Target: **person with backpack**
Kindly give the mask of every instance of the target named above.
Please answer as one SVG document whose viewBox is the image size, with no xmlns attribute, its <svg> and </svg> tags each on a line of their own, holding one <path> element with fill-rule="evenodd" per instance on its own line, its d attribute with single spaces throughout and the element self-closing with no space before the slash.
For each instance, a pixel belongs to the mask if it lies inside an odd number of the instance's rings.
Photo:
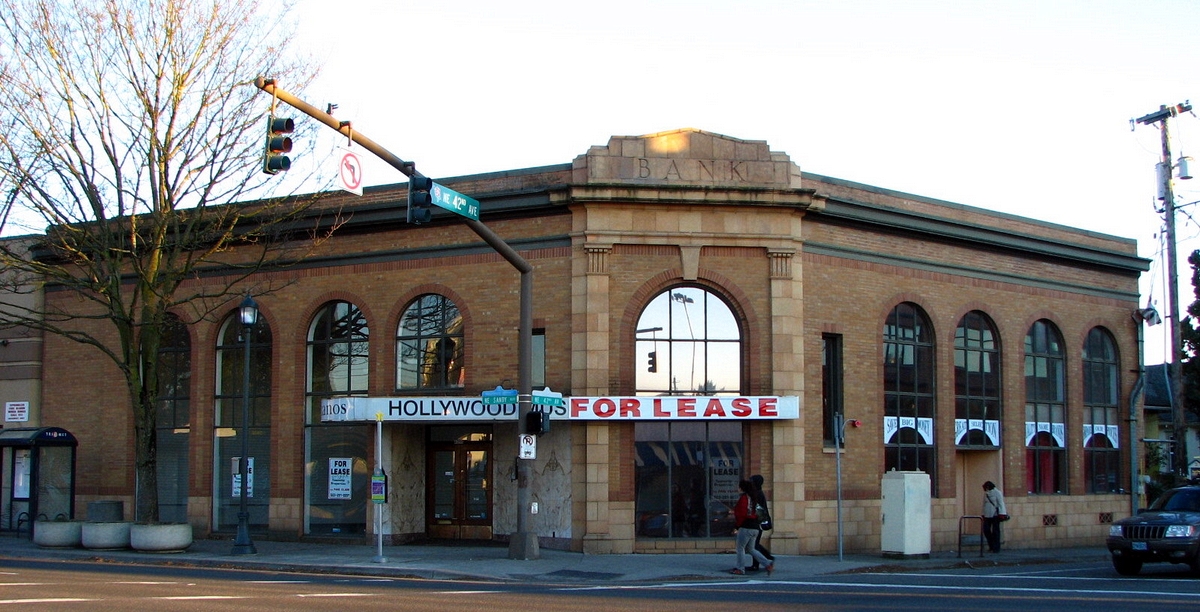
<svg viewBox="0 0 1200 612">
<path fill-rule="evenodd" d="M 734 508 L 736 545 L 736 567 L 729 572 L 736 575 L 746 575 L 746 556 L 749 555 L 755 561 L 764 565 L 768 576 L 774 572 L 774 563 L 754 548 L 754 544 L 761 533 L 760 523 L 756 509 L 759 505 L 756 502 L 757 498 L 754 494 L 755 488 L 749 480 L 743 480 L 738 484 L 742 492 Z"/>
</svg>

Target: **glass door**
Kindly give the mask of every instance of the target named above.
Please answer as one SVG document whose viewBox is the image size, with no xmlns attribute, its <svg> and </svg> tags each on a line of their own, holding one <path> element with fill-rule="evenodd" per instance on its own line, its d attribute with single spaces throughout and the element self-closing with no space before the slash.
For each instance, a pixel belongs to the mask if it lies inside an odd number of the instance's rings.
<svg viewBox="0 0 1200 612">
<path fill-rule="evenodd" d="M 457 431 L 452 440 L 438 440 L 439 435 L 450 432 L 432 432 L 428 452 L 428 511 L 427 522 L 431 537 L 445 538 L 490 539 L 492 519 L 492 491 L 493 479 L 490 458 L 492 444 L 490 432 L 473 430 L 468 432 Z"/>
</svg>

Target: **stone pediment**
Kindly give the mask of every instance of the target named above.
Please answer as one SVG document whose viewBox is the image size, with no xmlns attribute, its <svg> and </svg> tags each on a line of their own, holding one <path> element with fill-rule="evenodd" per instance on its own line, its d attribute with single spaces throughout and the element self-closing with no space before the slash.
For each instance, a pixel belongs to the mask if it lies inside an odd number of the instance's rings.
<svg viewBox="0 0 1200 612">
<path fill-rule="evenodd" d="M 573 170 L 575 183 L 700 186 L 707 187 L 744 187 L 786 189 L 801 188 L 800 170 L 785 153 L 771 151 L 765 141 L 743 140 L 691 128 L 639 136 L 612 136 L 607 146 L 595 146 L 575 160 Z"/>
</svg>

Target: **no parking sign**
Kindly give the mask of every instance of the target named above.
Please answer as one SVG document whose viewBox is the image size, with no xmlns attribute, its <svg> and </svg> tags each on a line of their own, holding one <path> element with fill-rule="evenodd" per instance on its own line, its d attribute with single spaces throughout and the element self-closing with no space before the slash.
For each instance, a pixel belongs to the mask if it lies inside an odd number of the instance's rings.
<svg viewBox="0 0 1200 612">
<path fill-rule="evenodd" d="M 536 436 L 529 434 L 520 434 L 519 439 L 519 452 L 518 457 L 521 459 L 536 459 Z"/>
</svg>

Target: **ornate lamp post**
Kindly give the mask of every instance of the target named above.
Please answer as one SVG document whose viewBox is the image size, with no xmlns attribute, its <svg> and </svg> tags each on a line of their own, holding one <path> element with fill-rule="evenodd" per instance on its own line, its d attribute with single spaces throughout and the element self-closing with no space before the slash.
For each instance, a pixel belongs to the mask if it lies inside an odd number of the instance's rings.
<svg viewBox="0 0 1200 612">
<path fill-rule="evenodd" d="M 242 423 L 240 436 L 241 454 L 239 461 L 240 487 L 240 497 L 237 530 L 232 551 L 236 555 L 258 553 L 249 535 L 247 502 L 248 486 L 248 452 L 250 401 L 250 372 L 251 334 L 259 315 L 258 306 L 248 293 L 238 308 L 240 321 L 243 327 L 244 353 L 244 364 Z"/>
</svg>

